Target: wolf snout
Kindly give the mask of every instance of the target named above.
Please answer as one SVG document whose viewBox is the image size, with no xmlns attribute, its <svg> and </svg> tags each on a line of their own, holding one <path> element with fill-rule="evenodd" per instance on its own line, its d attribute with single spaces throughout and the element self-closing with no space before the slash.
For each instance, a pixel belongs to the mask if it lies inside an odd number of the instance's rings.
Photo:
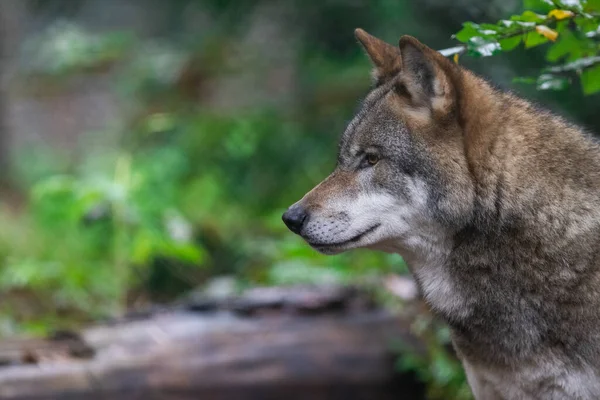
<svg viewBox="0 0 600 400">
<path fill-rule="evenodd" d="M 302 206 L 298 204 L 294 204 L 283 214 L 282 219 L 288 228 L 293 232 L 297 234 L 300 234 L 305 223 L 308 215 L 306 211 Z"/>
</svg>

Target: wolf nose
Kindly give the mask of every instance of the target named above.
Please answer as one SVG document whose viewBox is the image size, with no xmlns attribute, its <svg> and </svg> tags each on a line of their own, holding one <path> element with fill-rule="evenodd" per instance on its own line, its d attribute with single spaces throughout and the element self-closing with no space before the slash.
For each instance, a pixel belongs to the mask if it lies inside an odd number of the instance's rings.
<svg viewBox="0 0 600 400">
<path fill-rule="evenodd" d="M 290 207 L 282 216 L 282 220 L 291 231 L 299 235 L 307 218 L 307 214 L 304 208 L 299 205 L 295 204 Z"/>
</svg>

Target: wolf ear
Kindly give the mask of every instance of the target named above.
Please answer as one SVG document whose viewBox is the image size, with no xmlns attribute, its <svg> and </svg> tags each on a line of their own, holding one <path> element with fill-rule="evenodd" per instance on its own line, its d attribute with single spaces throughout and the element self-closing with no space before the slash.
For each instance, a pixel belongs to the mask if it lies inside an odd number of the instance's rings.
<svg viewBox="0 0 600 400">
<path fill-rule="evenodd" d="M 399 42 L 402 64 L 402 73 L 398 85 L 400 85 L 399 92 L 408 97 L 412 107 L 427 107 L 437 113 L 447 114 L 451 109 L 454 102 L 454 96 L 455 90 L 449 73 L 456 67 L 449 60 L 436 51 L 424 45 L 412 36 L 402 36 Z"/>
<path fill-rule="evenodd" d="M 396 75 L 400 70 L 402 65 L 401 58 L 400 49 L 385 42 L 371 35 L 358 27 L 355 31 L 355 35 L 366 51 L 374 66 L 373 74 L 377 85 L 388 81 Z"/>
</svg>

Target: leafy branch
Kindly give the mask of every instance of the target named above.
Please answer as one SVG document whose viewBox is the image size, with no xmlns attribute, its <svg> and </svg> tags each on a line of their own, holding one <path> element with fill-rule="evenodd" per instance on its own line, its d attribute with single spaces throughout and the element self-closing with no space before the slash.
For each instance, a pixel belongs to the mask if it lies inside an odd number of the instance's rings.
<svg viewBox="0 0 600 400">
<path fill-rule="evenodd" d="M 528 10 L 507 20 L 501 20 L 494 24 L 466 22 L 461 30 L 452 37 L 463 44 L 439 51 L 446 56 L 453 56 L 456 63 L 462 53 L 474 57 L 486 57 L 513 50 L 521 44 L 527 49 L 551 42 L 545 57 L 551 65 L 543 68 L 538 78 L 517 78 L 517 82 L 536 83 L 538 90 L 560 90 L 567 87 L 573 74 L 580 77 L 584 93 L 589 94 L 600 91 L 600 45 L 597 41 L 600 37 L 600 0 L 525 0 L 525 6 Z"/>
</svg>

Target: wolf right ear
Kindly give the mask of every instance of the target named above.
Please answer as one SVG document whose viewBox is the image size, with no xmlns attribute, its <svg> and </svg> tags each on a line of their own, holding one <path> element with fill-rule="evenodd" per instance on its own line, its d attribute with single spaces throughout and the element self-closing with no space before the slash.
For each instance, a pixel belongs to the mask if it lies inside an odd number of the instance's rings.
<svg viewBox="0 0 600 400">
<path fill-rule="evenodd" d="M 426 46 L 413 37 L 409 36 L 402 36 L 399 41 L 402 63 L 402 73 L 399 80 L 400 92 L 404 93 L 414 108 L 424 108 L 429 109 L 439 114 L 446 114 L 451 110 L 454 103 L 455 89 L 451 78 L 454 73 L 455 66 L 438 52 Z"/>
<path fill-rule="evenodd" d="M 400 53 L 400 49 L 385 42 L 371 35 L 358 27 L 355 31 L 355 35 L 366 51 L 374 66 L 373 73 L 377 86 L 392 79 L 395 75 L 399 73 L 402 65 Z"/>
</svg>

